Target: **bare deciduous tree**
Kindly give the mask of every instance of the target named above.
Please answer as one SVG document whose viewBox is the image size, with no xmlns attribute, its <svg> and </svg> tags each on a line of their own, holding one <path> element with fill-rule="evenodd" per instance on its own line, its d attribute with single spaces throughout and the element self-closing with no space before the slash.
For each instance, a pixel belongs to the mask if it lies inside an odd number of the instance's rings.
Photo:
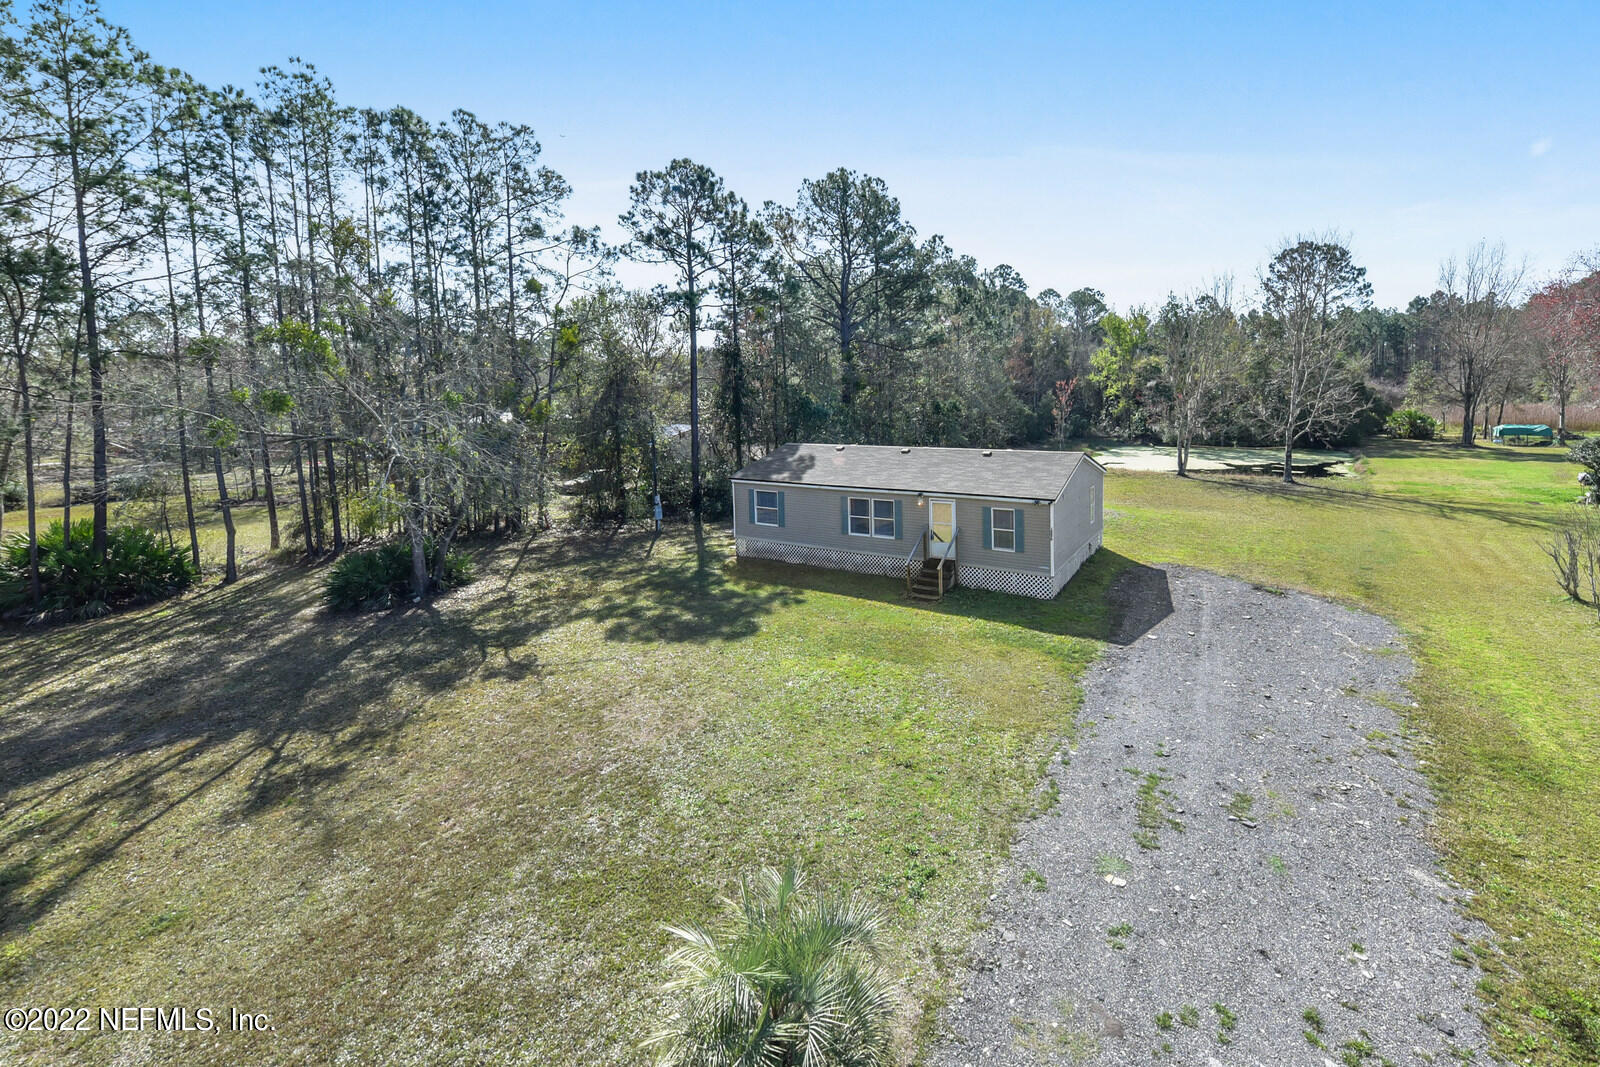
<svg viewBox="0 0 1600 1067">
<path fill-rule="evenodd" d="M 1156 324 L 1155 336 L 1160 362 L 1161 394 L 1158 401 L 1162 424 L 1175 445 L 1178 477 L 1186 477 L 1191 444 L 1208 432 L 1224 403 L 1226 386 L 1239 351 L 1240 334 L 1232 306 L 1232 279 L 1219 279 L 1208 292 L 1183 298 L 1171 297 L 1161 311 Z"/>
<path fill-rule="evenodd" d="M 1275 254 L 1262 276 L 1263 308 L 1269 318 L 1270 331 L 1263 346 L 1264 366 L 1257 406 L 1263 419 L 1278 435 L 1284 446 L 1283 482 L 1293 483 L 1293 453 L 1296 439 L 1347 415 L 1360 402 L 1359 377 L 1345 349 L 1355 311 L 1369 304 L 1372 287 L 1337 234 L 1298 238 Z"/>
<path fill-rule="evenodd" d="M 1462 412 L 1461 444 L 1471 446 L 1475 435 L 1475 417 L 1491 386 L 1501 380 L 1522 339 L 1517 311 L 1520 300 L 1525 267 L 1509 263 L 1504 246 L 1481 242 L 1460 260 L 1452 256 L 1440 268 L 1440 287 L 1442 295 L 1442 352 L 1445 364 L 1445 376 Z"/>
</svg>

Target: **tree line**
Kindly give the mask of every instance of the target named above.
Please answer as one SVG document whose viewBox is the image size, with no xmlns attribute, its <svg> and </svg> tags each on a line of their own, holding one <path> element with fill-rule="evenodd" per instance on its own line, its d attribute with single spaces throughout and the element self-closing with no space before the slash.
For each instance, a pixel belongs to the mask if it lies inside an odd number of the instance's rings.
<svg viewBox="0 0 1600 1067">
<path fill-rule="evenodd" d="M 0 487 L 26 510 L 30 546 L 43 500 L 92 518 L 92 553 L 103 555 L 112 500 L 147 499 L 199 568 L 199 513 L 214 507 L 225 531 L 222 580 L 238 576 L 237 509 L 262 508 L 273 548 L 316 557 L 395 531 L 409 544 L 417 593 L 458 535 L 537 529 L 565 510 L 587 519 L 637 517 L 657 492 L 670 513 L 717 514 L 728 508 L 727 476 L 752 455 L 797 438 L 936 445 L 1051 446 L 1092 434 L 1154 438 L 1177 445 L 1181 467 L 1193 442 L 1276 443 L 1291 476 L 1293 448 L 1370 431 L 1392 392 L 1458 399 L 1467 443 L 1487 405 L 1541 389 L 1564 405 L 1594 379 L 1596 276 L 1579 272 L 1531 296 L 1501 251 L 1483 246 L 1442 270 L 1440 290 L 1399 312 L 1374 309 L 1365 273 L 1336 234 L 1287 240 L 1247 291 L 1225 278 L 1154 308 L 1115 313 L 1096 289 L 1033 292 L 1010 266 L 985 267 L 914 228 L 882 180 L 844 168 L 802 182 L 792 202 L 750 205 L 706 166 L 684 158 L 636 175 L 617 246 L 592 221 L 567 218 L 570 186 L 546 164 L 534 129 L 456 111 L 444 118 L 343 105 L 329 80 L 300 58 L 262 69 L 255 85 L 210 88 L 146 55 L 89 0 L 41 0 L 22 15 L 0 0 L 0 305 L 5 315 Z M 621 257 L 658 265 L 664 285 L 629 289 L 612 272 Z"/>
</svg>

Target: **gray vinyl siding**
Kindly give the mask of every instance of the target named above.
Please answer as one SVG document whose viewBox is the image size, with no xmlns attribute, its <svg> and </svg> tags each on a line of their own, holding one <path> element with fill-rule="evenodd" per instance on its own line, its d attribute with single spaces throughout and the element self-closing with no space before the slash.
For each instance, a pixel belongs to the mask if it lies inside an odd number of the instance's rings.
<svg viewBox="0 0 1600 1067">
<path fill-rule="evenodd" d="M 1046 505 L 1037 505 L 998 500 L 955 499 L 958 531 L 956 552 L 959 562 L 1028 573 L 1049 573 L 1051 546 L 1050 507 Z M 1022 550 L 1018 552 L 988 550 L 983 547 L 983 511 L 984 507 L 1016 509 L 1023 526 Z"/>
<path fill-rule="evenodd" d="M 735 537 L 760 539 L 807 546 L 891 555 L 905 558 L 927 526 L 928 505 L 916 495 L 752 482 L 734 482 Z M 957 530 L 956 555 L 958 562 L 1031 573 L 1049 573 L 1051 557 L 1050 506 L 999 500 L 954 498 Z M 841 499 L 851 496 L 899 500 L 901 521 L 896 540 L 845 534 Z M 1023 528 L 1022 551 L 1016 553 L 983 548 L 983 507 L 1007 507 L 1017 509 Z M 749 491 L 756 488 L 784 493 L 784 524 L 782 528 L 755 524 L 749 508 Z M 929 492 L 929 498 L 939 498 L 937 492 Z"/>
<path fill-rule="evenodd" d="M 1075 553 L 1092 539 L 1098 542 L 1102 535 L 1104 506 L 1104 474 L 1094 463 L 1081 464 L 1054 505 L 1055 525 L 1054 557 L 1057 574 L 1061 574 Z"/>
</svg>

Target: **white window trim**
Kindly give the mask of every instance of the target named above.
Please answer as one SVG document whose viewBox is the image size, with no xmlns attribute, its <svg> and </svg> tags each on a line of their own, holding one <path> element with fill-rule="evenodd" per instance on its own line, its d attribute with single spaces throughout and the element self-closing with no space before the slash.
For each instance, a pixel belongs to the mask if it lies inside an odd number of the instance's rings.
<svg viewBox="0 0 1600 1067">
<path fill-rule="evenodd" d="M 779 492 L 774 490 L 754 490 L 755 507 L 752 521 L 754 525 L 779 528 Z M 761 503 L 760 499 L 763 494 L 772 496 L 772 504 L 768 506 Z M 768 522 L 761 520 L 762 511 L 770 512 L 773 521 Z"/>
<path fill-rule="evenodd" d="M 894 498 L 876 498 L 860 496 L 847 496 L 846 517 L 848 536 L 893 540 L 898 536 L 898 525 L 892 513 Z M 853 529 L 853 518 L 858 517 L 853 514 L 850 505 L 857 501 L 866 501 L 868 505 L 866 519 L 868 531 L 858 532 Z M 876 505 L 880 502 L 891 504 L 891 515 L 886 519 L 880 520 L 876 514 Z M 876 533 L 876 526 L 879 521 L 886 521 L 890 524 L 891 532 L 887 534 Z"/>
<path fill-rule="evenodd" d="M 990 546 L 992 551 L 1012 553 L 1016 553 L 1016 515 L 1019 509 L 993 507 L 990 511 Z M 1007 531 L 1000 529 L 995 521 L 995 517 L 999 511 L 1006 511 L 1012 515 L 1011 526 Z M 998 543 L 997 535 L 1002 532 L 1010 533 L 1012 537 L 1011 547 L 1001 547 Z"/>
</svg>

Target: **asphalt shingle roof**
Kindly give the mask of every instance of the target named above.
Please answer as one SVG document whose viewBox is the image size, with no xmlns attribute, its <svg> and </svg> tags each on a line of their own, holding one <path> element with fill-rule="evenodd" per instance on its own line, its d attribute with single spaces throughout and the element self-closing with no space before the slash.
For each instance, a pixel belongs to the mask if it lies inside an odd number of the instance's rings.
<svg viewBox="0 0 1600 1067">
<path fill-rule="evenodd" d="M 849 445 L 791 442 L 738 470 L 734 479 L 912 493 L 953 493 L 975 496 L 1055 500 L 1084 456 L 1082 452 Z"/>
</svg>

